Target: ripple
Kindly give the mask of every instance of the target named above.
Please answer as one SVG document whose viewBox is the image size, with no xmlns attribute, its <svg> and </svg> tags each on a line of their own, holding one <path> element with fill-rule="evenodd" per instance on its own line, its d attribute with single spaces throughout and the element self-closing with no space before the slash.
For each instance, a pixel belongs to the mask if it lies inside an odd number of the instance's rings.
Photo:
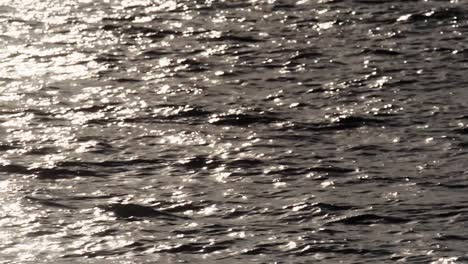
<svg viewBox="0 0 468 264">
<path fill-rule="evenodd" d="M 248 126 L 254 124 L 270 124 L 279 121 L 279 119 L 275 118 L 276 117 L 260 114 L 262 115 L 244 114 L 228 114 L 224 115 L 214 115 L 210 117 L 209 122 L 210 124 L 228 126 Z"/>
<path fill-rule="evenodd" d="M 467 258 L 464 227 L 466 220 L 466 146 L 466 88 L 465 5 L 459 1 L 300 0 L 178 1 L 57 1 L 3 1 L 0 5 L 0 172 L 0 252 L 4 263 L 80 262 L 84 257 L 88 262 L 187 263 L 249 262 L 260 263 L 286 262 L 361 263 L 391 263 L 395 262 L 446 263 L 462 262 Z"/>
<path fill-rule="evenodd" d="M 348 225 L 359 225 L 380 224 L 397 224 L 406 223 L 411 221 L 400 217 L 387 216 L 383 216 L 372 214 L 360 214 L 362 215 L 358 215 L 346 217 L 332 221 L 331 223 L 338 223 Z"/>
<path fill-rule="evenodd" d="M 114 204 L 104 205 L 100 206 L 100 208 L 115 215 L 116 217 L 121 218 L 128 218 L 132 219 L 139 218 L 158 218 L 166 220 L 179 220 L 184 219 L 186 220 L 191 218 L 175 215 L 174 214 L 157 210 L 151 207 L 137 204 L 120 204 L 116 203 Z"/>
</svg>

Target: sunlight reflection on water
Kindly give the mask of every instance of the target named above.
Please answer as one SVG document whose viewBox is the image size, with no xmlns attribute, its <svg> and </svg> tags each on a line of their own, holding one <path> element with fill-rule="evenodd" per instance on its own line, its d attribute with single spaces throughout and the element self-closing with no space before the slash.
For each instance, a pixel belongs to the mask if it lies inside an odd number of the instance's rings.
<svg viewBox="0 0 468 264">
<path fill-rule="evenodd" d="M 204 262 L 208 263 L 250 261 L 261 263 L 317 260 L 324 263 L 392 262 L 461 263 L 466 259 L 463 230 L 466 181 L 466 133 L 465 48 L 462 40 L 466 27 L 464 6 L 456 1 L 384 2 L 374 5 L 368 1 L 192 1 L 48 1 L 0 1 L 0 244 L 0 263 L 70 263 L 85 259 L 91 263 Z"/>
</svg>

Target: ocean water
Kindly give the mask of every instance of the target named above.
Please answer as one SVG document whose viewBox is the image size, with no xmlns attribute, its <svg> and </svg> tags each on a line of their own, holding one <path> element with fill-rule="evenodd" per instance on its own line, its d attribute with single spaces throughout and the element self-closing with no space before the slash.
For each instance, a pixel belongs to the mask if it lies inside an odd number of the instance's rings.
<svg viewBox="0 0 468 264">
<path fill-rule="evenodd" d="M 86 0 L 0 0 L 0 263 L 400 263 L 422 263 L 443 264 L 468 263 L 468 165 L 468 70 L 468 3 L 463 0 L 390 1 L 370 0 L 238 0 L 234 1 Z"/>
</svg>

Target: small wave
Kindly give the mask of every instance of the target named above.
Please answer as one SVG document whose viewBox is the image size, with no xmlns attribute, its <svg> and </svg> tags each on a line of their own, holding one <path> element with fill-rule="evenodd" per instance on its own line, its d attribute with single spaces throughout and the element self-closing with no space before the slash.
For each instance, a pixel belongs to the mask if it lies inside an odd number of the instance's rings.
<svg viewBox="0 0 468 264">
<path fill-rule="evenodd" d="M 81 161 L 63 161 L 57 164 L 58 166 L 67 167 L 74 167 L 95 168 L 112 168 L 125 167 L 141 165 L 159 165 L 164 164 L 164 161 L 160 159 L 130 159 L 128 160 L 108 160 L 99 162 Z"/>
<path fill-rule="evenodd" d="M 468 127 L 462 127 L 464 128 L 460 128 L 452 130 L 454 132 L 458 134 L 465 135 L 467 135 L 468 133 Z"/>
<path fill-rule="evenodd" d="M 330 222 L 327 224 L 334 224 L 338 223 L 348 225 L 361 225 L 382 224 L 398 224 L 407 223 L 411 221 L 405 218 L 389 216 L 384 216 L 373 214 L 362 214 L 360 215 L 349 216 L 337 219 Z"/>
<path fill-rule="evenodd" d="M 314 211 L 323 212 L 323 214 L 326 214 L 332 212 L 346 211 L 354 208 L 353 206 L 347 205 L 342 205 L 326 203 L 320 203 L 300 202 L 302 203 L 298 203 L 290 205 L 284 206 L 283 209 L 289 209 L 295 211 Z"/>
<path fill-rule="evenodd" d="M 367 48 L 362 51 L 362 54 L 370 54 L 382 56 L 396 56 L 401 55 L 401 53 L 397 51 L 390 49 L 371 49 Z"/>
<path fill-rule="evenodd" d="M 257 159 L 237 159 L 236 160 L 228 161 L 226 165 L 231 166 L 236 168 L 240 167 L 241 168 L 249 168 L 261 165 L 265 163 L 264 161 Z"/>
<path fill-rule="evenodd" d="M 90 170 L 79 169 L 75 169 L 71 170 L 58 167 L 52 168 L 29 168 L 24 166 L 11 164 L 9 165 L 4 165 L 0 166 L 0 171 L 9 173 L 13 174 L 17 174 L 28 175 L 34 176 L 40 179 L 58 179 L 74 177 L 81 176 L 97 176 L 98 174 Z"/>
<path fill-rule="evenodd" d="M 205 155 L 199 155 L 191 157 L 181 160 L 176 164 L 190 170 L 196 169 L 200 169 L 205 167 L 212 168 L 218 166 L 220 163 L 220 161 Z"/>
<path fill-rule="evenodd" d="M 354 207 L 346 205 L 339 205 L 324 203 L 316 203 L 302 202 L 282 207 L 283 209 L 288 210 L 286 214 L 280 217 L 280 221 L 288 223 L 293 222 L 297 222 L 301 223 L 307 221 L 309 221 L 318 217 L 324 217 L 328 218 L 341 212 L 350 210 L 354 208 Z"/>
<path fill-rule="evenodd" d="M 329 165 L 331 166 L 322 166 L 310 168 L 308 170 L 311 172 L 327 173 L 338 174 L 342 174 L 354 172 L 356 171 L 355 169 L 345 168 L 333 166 Z"/>
<path fill-rule="evenodd" d="M 119 62 L 122 58 L 123 57 L 113 54 L 103 53 L 99 53 L 94 59 L 95 62 L 105 64 L 113 64 Z"/>
<path fill-rule="evenodd" d="M 117 78 L 112 80 L 118 83 L 138 83 L 143 81 L 141 79 L 129 78 Z"/>
<path fill-rule="evenodd" d="M 222 42 L 226 42 L 245 43 L 254 43 L 263 42 L 264 40 L 252 37 L 253 36 L 244 36 L 227 32 L 229 33 L 225 33 L 220 36 L 213 37 L 204 39 L 210 41 Z"/>
<path fill-rule="evenodd" d="M 210 117 L 209 123 L 214 125 L 233 126 L 248 126 L 254 124 L 270 124 L 281 120 L 277 118 L 266 114 L 225 114 L 221 115 L 214 115 Z"/>
<path fill-rule="evenodd" d="M 156 252 L 167 253 L 177 253 L 208 254 L 217 251 L 225 250 L 226 249 L 230 246 L 225 244 L 231 244 L 228 242 L 216 242 L 214 243 L 196 243 L 178 244 L 170 246 L 159 246 L 156 251 Z"/>
<path fill-rule="evenodd" d="M 440 234 L 434 239 L 441 241 L 466 241 L 466 237 L 461 235 L 454 235 L 444 234 Z"/>
<path fill-rule="evenodd" d="M 334 131 L 349 130 L 358 128 L 363 127 L 388 126 L 392 125 L 392 124 L 385 114 L 383 118 L 376 118 L 356 116 L 349 116 L 337 119 L 330 122 L 321 122 L 313 123 L 297 122 L 291 123 L 288 125 L 278 128 L 278 130 L 289 130 L 293 129 L 299 131 L 314 131 L 318 132 L 329 131 Z"/>
<path fill-rule="evenodd" d="M 210 205 L 208 202 L 198 202 L 196 203 L 192 201 L 182 201 L 184 202 L 179 202 L 175 204 L 173 204 L 169 206 L 164 207 L 164 211 L 166 212 L 175 213 L 182 213 L 188 211 L 198 211 L 203 209 Z"/>
<path fill-rule="evenodd" d="M 139 56 L 145 59 L 159 59 L 172 53 L 170 53 L 170 52 L 158 49 L 159 50 L 152 49 L 151 50 L 147 50 L 140 53 Z"/>
<path fill-rule="evenodd" d="M 4 151 L 16 149 L 17 147 L 14 146 L 9 144 L 0 144 L 0 151 Z"/>
<path fill-rule="evenodd" d="M 71 210 L 76 209 L 75 207 L 58 202 L 57 203 L 57 199 L 49 198 L 40 198 L 29 196 L 25 196 L 24 198 L 30 202 L 35 203 L 37 203 L 43 206 L 60 208 L 65 209 Z"/>
<path fill-rule="evenodd" d="M 432 21 L 440 23 L 441 21 L 448 20 L 453 20 L 462 19 L 466 17 L 466 12 L 460 8 L 456 7 L 447 7 L 445 8 L 437 8 L 432 10 L 428 10 L 404 16 L 404 19 L 400 18 L 399 17 L 398 21 L 413 22 L 417 22 L 421 21 L 425 22 Z"/>
<path fill-rule="evenodd" d="M 105 211 L 113 214 L 119 218 L 128 218 L 132 219 L 141 218 L 160 218 L 166 220 L 170 220 L 191 219 L 187 217 L 180 216 L 170 213 L 157 210 L 151 207 L 137 204 L 126 204 L 114 203 L 116 204 L 101 205 L 97 207 Z"/>
<path fill-rule="evenodd" d="M 298 256 L 303 256 L 313 254 L 322 253 L 328 253 L 348 255 L 357 255 L 362 256 L 367 255 L 380 256 L 378 257 L 385 256 L 389 256 L 393 254 L 393 252 L 388 250 L 380 249 L 362 248 L 345 245 L 339 244 L 335 245 L 313 244 L 307 244 L 302 247 L 298 249 L 290 252 Z"/>
</svg>

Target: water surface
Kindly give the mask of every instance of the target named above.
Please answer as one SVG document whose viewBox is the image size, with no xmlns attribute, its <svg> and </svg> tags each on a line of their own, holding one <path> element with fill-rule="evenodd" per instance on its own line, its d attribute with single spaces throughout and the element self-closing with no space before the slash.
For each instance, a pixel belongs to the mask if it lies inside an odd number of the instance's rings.
<svg viewBox="0 0 468 264">
<path fill-rule="evenodd" d="M 466 240 L 468 236 L 468 171 L 466 166 L 468 139 L 467 89 L 468 47 L 466 43 L 468 5 L 463 1 L 380 1 L 376 0 L 226 1 L 54 1 L 0 0 L 0 238 L 0 263 L 396 263 L 467 263 Z"/>
</svg>

